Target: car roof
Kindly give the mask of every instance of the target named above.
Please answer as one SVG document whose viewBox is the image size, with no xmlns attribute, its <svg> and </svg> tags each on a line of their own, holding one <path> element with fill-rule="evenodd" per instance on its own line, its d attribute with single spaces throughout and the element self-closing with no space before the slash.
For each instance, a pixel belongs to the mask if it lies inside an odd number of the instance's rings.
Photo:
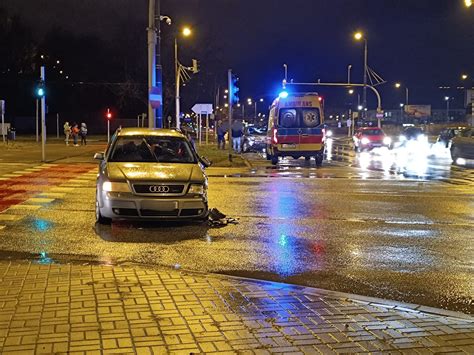
<svg viewBox="0 0 474 355">
<path fill-rule="evenodd" d="M 174 137 L 185 138 L 185 137 L 181 131 L 174 129 L 163 129 L 143 128 L 123 128 L 118 131 L 118 136 L 135 136 L 139 135 L 152 136 Z"/>
</svg>

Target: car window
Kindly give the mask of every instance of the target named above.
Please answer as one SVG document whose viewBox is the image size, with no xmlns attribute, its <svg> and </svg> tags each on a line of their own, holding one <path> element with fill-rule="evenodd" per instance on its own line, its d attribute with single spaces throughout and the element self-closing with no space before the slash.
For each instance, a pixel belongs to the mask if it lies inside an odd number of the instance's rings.
<svg viewBox="0 0 474 355">
<path fill-rule="evenodd" d="M 284 128 L 312 128 L 316 127 L 320 125 L 320 112 L 319 108 L 285 108 L 280 110 L 279 119 L 279 125 Z"/>
<path fill-rule="evenodd" d="M 381 135 L 384 133 L 379 129 L 366 129 L 368 130 L 364 130 L 361 132 L 365 135 Z"/>
<path fill-rule="evenodd" d="M 177 137 L 147 136 L 126 136 L 118 138 L 113 146 L 109 161 L 112 162 L 149 162 L 172 163 L 195 163 L 196 159 L 189 144 L 185 139 Z"/>
<path fill-rule="evenodd" d="M 462 137 L 471 137 L 472 135 L 472 129 L 468 129 L 463 131 L 462 131 L 460 135 Z"/>
</svg>

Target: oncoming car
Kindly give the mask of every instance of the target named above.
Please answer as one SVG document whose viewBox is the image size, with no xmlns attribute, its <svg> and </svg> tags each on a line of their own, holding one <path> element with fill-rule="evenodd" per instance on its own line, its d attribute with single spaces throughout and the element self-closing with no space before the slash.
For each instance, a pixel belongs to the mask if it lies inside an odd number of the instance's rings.
<svg viewBox="0 0 474 355">
<path fill-rule="evenodd" d="M 207 178 L 203 170 L 211 164 L 206 158 L 199 158 L 189 141 L 183 134 L 176 130 L 137 128 L 124 128 L 115 133 L 105 153 L 96 153 L 94 158 L 100 160 L 99 171 L 97 182 L 95 211 L 96 215 L 96 221 L 101 224 L 110 223 L 112 219 L 150 220 L 197 219 L 206 219 L 208 212 L 207 189 Z"/>
<path fill-rule="evenodd" d="M 386 136 L 382 129 L 378 128 L 366 127 L 358 129 L 353 137 L 354 145 L 356 151 L 367 150 L 372 149 L 376 147 L 385 147 L 390 148 L 392 141 L 390 137 Z"/>
</svg>

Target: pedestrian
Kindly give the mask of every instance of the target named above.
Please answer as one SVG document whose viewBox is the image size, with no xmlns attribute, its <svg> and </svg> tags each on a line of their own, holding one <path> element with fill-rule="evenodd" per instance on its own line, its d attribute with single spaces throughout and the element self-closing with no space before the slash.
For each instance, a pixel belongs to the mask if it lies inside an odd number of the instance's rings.
<svg viewBox="0 0 474 355">
<path fill-rule="evenodd" d="M 69 139 L 71 135 L 71 126 L 70 126 L 68 121 L 66 121 L 63 127 L 64 128 L 65 142 L 68 147 L 69 144 Z"/>
<path fill-rule="evenodd" d="M 219 120 L 217 130 L 217 137 L 218 149 L 225 149 L 225 135 L 227 130 L 222 120 Z"/>
<path fill-rule="evenodd" d="M 71 130 L 71 134 L 73 138 L 74 146 L 78 146 L 78 137 L 80 130 L 77 124 L 78 123 L 73 123 Z"/>
<path fill-rule="evenodd" d="M 80 129 L 81 141 L 81 145 L 87 145 L 87 139 L 86 141 L 87 133 L 88 133 L 87 126 L 85 122 L 82 122 L 81 125 Z"/>
<path fill-rule="evenodd" d="M 233 146 L 233 150 L 237 153 L 241 154 L 241 141 L 243 133 L 243 127 L 242 122 L 238 120 L 234 120 L 231 127 L 232 142 Z"/>
</svg>

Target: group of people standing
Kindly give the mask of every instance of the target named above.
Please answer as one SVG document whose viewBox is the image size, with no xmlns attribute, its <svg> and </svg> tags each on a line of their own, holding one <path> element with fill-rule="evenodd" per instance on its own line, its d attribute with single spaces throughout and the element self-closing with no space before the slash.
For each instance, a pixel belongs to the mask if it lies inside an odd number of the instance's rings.
<svg viewBox="0 0 474 355">
<path fill-rule="evenodd" d="M 244 129 L 243 124 L 241 120 L 236 119 L 232 121 L 231 129 L 232 147 L 235 152 L 240 154 L 242 152 L 241 147 L 243 133 Z M 225 149 L 226 135 L 228 136 L 228 123 L 226 122 L 219 121 L 217 127 L 218 149 Z"/>
<path fill-rule="evenodd" d="M 64 125 L 64 129 L 65 139 L 66 145 L 69 145 L 69 140 L 72 136 L 74 146 L 79 146 L 78 141 L 80 135 L 81 138 L 81 145 L 87 145 L 87 132 L 88 134 L 87 126 L 85 122 L 82 122 L 80 126 L 76 123 L 75 122 L 71 125 L 66 121 Z"/>
</svg>

